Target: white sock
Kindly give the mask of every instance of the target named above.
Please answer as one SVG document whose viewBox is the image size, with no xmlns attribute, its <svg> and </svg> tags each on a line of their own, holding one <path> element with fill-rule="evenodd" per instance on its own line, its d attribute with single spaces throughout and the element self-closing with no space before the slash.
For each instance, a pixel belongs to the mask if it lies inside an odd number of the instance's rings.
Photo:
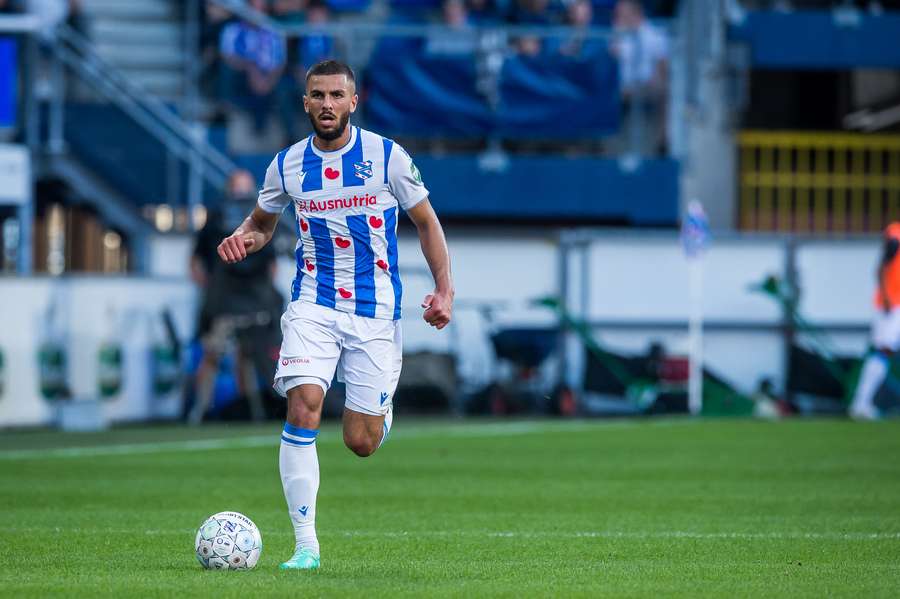
<svg viewBox="0 0 900 599">
<path fill-rule="evenodd" d="M 865 412 L 870 412 L 874 407 L 874 399 L 877 392 L 884 381 L 888 371 L 888 362 L 885 356 L 879 351 L 868 356 L 865 360 L 857 387 L 855 393 L 852 406 L 852 411 Z"/>
<path fill-rule="evenodd" d="M 378 445 L 379 449 L 387 440 L 389 436 L 392 424 L 392 406 L 385 416 L 383 427 L 383 433 L 382 438 Z"/>
<path fill-rule="evenodd" d="M 310 549 L 319 556 L 319 545 L 315 530 L 316 497 L 319 485 L 319 468 L 315 441 L 319 431 L 300 428 L 285 423 L 281 439 L 279 462 L 280 473 L 291 520 L 295 530 L 296 550 L 302 547 Z"/>
</svg>

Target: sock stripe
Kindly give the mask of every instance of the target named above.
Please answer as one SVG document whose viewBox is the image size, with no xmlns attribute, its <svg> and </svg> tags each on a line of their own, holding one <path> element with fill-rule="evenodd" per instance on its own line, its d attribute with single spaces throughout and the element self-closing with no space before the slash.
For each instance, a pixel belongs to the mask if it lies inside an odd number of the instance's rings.
<svg viewBox="0 0 900 599">
<path fill-rule="evenodd" d="M 288 437 L 283 434 L 281 438 L 282 442 L 293 445 L 298 446 L 308 446 L 314 444 L 315 440 L 304 441 L 293 438 Z"/>
<path fill-rule="evenodd" d="M 303 436 L 293 435 L 289 433 L 283 432 L 282 437 L 298 442 L 307 444 L 314 443 L 316 439 L 315 437 L 307 437 Z"/>
<path fill-rule="evenodd" d="M 318 434 L 318 429 L 314 430 L 297 427 L 293 426 L 286 422 L 284 426 L 284 432 L 289 434 L 307 438 L 311 437 L 315 438 Z"/>
</svg>

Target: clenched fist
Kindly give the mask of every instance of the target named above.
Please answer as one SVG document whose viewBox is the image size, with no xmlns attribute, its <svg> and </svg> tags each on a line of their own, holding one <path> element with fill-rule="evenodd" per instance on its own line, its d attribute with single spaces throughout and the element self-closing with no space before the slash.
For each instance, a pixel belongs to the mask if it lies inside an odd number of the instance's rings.
<svg viewBox="0 0 900 599">
<path fill-rule="evenodd" d="M 233 264 L 246 258 L 248 254 L 257 243 L 252 234 L 233 234 L 222 241 L 217 248 L 218 254 L 223 261 L 229 264 Z"/>
<path fill-rule="evenodd" d="M 427 323 L 439 330 L 444 328 L 451 320 L 453 296 L 439 293 L 426 295 L 421 307 L 425 309 L 423 318 Z"/>
</svg>

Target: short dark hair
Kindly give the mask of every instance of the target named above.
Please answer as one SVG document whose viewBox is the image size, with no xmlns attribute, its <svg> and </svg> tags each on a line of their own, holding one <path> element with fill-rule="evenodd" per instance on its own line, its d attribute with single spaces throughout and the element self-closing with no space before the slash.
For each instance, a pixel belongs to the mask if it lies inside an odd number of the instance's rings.
<svg viewBox="0 0 900 599">
<path fill-rule="evenodd" d="M 319 62 L 314 65 L 307 71 L 306 79 L 307 83 L 311 76 L 333 75 L 346 75 L 347 79 L 355 83 L 355 76 L 351 67 L 345 63 L 337 60 L 328 59 Z"/>
</svg>

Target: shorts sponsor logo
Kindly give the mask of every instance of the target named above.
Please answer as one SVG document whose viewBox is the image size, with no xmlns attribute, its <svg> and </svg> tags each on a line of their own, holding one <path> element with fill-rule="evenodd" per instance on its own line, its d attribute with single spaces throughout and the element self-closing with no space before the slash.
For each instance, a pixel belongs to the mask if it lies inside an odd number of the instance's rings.
<svg viewBox="0 0 900 599">
<path fill-rule="evenodd" d="M 282 366 L 287 366 L 290 364 L 310 364 L 310 358 L 283 358 L 281 361 Z"/>
</svg>

